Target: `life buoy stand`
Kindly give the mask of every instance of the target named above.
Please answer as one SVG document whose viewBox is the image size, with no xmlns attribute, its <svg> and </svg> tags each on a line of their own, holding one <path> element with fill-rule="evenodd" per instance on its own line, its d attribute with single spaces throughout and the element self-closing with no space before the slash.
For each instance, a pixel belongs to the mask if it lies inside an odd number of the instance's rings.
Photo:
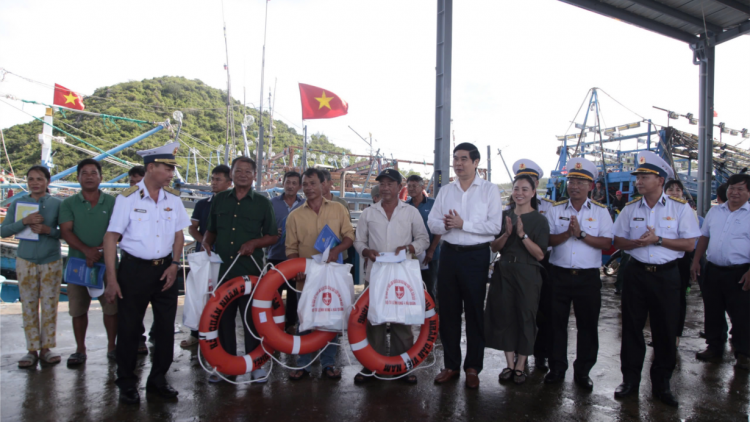
<svg viewBox="0 0 750 422">
<path fill-rule="evenodd" d="M 250 295 L 253 286 L 257 284 L 258 276 L 242 276 L 236 277 L 221 284 L 205 306 L 199 324 L 199 345 L 201 353 L 205 356 L 207 362 L 219 372 L 228 375 L 242 375 L 261 368 L 270 358 L 260 345 L 245 356 L 234 356 L 223 349 L 218 337 L 218 330 L 220 321 L 227 306 L 244 295 Z M 272 300 L 272 322 L 282 330 L 285 325 L 285 309 L 281 297 L 277 291 Z M 275 352 L 270 346 L 264 343 L 269 353 Z"/>
<path fill-rule="evenodd" d="M 300 272 L 305 273 L 306 263 L 306 258 L 295 258 L 281 263 L 275 267 L 278 271 L 270 270 L 263 276 L 254 294 L 252 305 L 252 315 L 255 327 L 265 342 L 275 350 L 288 354 L 304 354 L 313 352 L 324 348 L 328 342 L 335 338 L 336 333 L 316 330 L 309 334 L 301 336 L 296 336 L 288 334 L 279 326 L 275 324 L 267 316 L 267 312 L 272 306 L 272 300 L 281 285 L 285 282 L 279 271 L 288 279 L 294 278 Z"/>
<path fill-rule="evenodd" d="M 384 356 L 376 352 L 367 340 L 367 327 L 369 304 L 369 289 L 366 289 L 358 300 L 351 313 L 348 323 L 348 339 L 355 357 L 363 366 L 379 375 L 401 375 L 416 367 L 426 359 L 433 350 L 438 333 L 439 321 L 434 302 L 430 295 L 425 290 L 425 319 L 417 339 L 412 347 L 406 352 L 398 356 Z"/>
</svg>

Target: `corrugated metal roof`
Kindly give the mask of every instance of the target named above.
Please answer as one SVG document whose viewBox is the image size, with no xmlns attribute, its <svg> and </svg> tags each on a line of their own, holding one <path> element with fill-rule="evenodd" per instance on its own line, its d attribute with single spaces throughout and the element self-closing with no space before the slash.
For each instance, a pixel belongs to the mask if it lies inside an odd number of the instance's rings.
<svg viewBox="0 0 750 422">
<path fill-rule="evenodd" d="M 662 33 L 674 30 L 678 31 L 684 35 L 675 35 L 680 38 L 700 35 L 707 30 L 715 35 L 750 22 L 750 0 L 561 0 L 599 13 L 620 19 L 623 16 L 614 16 L 623 12 L 627 16 L 632 16 L 631 23 L 643 22 L 643 19 L 653 22 L 657 28 L 647 28 Z M 658 28 L 665 29 L 660 32 Z"/>
</svg>

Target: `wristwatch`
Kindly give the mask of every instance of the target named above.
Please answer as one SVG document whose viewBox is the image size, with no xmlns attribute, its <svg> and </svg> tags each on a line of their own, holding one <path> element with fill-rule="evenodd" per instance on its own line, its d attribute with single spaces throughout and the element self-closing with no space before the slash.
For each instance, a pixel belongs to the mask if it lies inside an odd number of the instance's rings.
<svg viewBox="0 0 750 422">
<path fill-rule="evenodd" d="M 576 239 L 582 240 L 586 238 L 587 234 L 585 231 L 581 231 L 581 232 L 578 238 Z"/>
<path fill-rule="evenodd" d="M 524 237 L 523 235 L 522 240 L 525 240 L 529 238 L 528 234 L 524 234 Z"/>
<path fill-rule="evenodd" d="M 658 237 L 658 239 L 656 243 L 654 244 L 657 246 L 662 246 L 663 239 L 662 237 Z"/>
<path fill-rule="evenodd" d="M 178 267 L 178 269 L 181 265 L 182 264 L 178 261 L 172 261 L 171 265 L 172 264 L 179 266 Z"/>
</svg>

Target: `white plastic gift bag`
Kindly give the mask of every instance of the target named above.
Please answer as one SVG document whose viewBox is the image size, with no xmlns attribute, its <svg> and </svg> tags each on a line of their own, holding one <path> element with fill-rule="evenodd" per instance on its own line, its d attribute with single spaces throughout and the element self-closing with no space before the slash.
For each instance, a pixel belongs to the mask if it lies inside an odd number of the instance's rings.
<svg viewBox="0 0 750 422">
<path fill-rule="evenodd" d="M 389 262 L 381 260 L 379 256 L 370 272 L 369 290 L 370 294 L 370 303 L 368 315 L 368 319 L 372 325 L 378 325 L 386 323 L 393 323 L 409 325 L 423 325 L 425 316 L 425 306 L 424 287 L 421 275 L 419 261 L 414 259 L 405 259 L 400 262 Z"/>
<path fill-rule="evenodd" d="M 185 282 L 185 299 L 183 309 L 183 325 L 193 330 L 197 331 L 203 309 L 207 300 L 206 294 L 212 292 L 216 287 L 218 280 L 220 266 L 223 262 L 217 253 L 212 253 L 210 257 L 205 251 L 188 254 L 187 259 L 190 267 L 190 271 Z"/>
<path fill-rule="evenodd" d="M 347 323 L 354 296 L 353 279 L 350 272 L 352 266 L 348 264 L 326 263 L 329 252 L 329 248 L 321 255 L 316 255 L 306 261 L 306 278 L 305 285 L 298 304 L 299 331 L 315 330 L 341 332 Z"/>
</svg>

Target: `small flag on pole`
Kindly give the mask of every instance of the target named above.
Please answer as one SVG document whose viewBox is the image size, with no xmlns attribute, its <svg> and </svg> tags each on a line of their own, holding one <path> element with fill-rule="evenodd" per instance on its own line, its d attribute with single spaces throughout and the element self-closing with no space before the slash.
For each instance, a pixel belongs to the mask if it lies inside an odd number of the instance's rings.
<svg viewBox="0 0 750 422">
<path fill-rule="evenodd" d="M 348 114 L 348 103 L 335 94 L 324 89 L 313 86 L 300 83 L 299 85 L 302 105 L 302 116 L 303 120 L 316 119 L 324 119 L 337 117 Z"/>
<path fill-rule="evenodd" d="M 56 83 L 55 85 L 53 104 L 54 105 L 72 109 L 81 110 L 85 109 L 82 96 L 81 95 L 66 88 Z"/>
<path fill-rule="evenodd" d="M 713 113 L 713 117 L 716 117 L 714 118 L 718 117 L 718 114 L 714 109 Z"/>
</svg>

